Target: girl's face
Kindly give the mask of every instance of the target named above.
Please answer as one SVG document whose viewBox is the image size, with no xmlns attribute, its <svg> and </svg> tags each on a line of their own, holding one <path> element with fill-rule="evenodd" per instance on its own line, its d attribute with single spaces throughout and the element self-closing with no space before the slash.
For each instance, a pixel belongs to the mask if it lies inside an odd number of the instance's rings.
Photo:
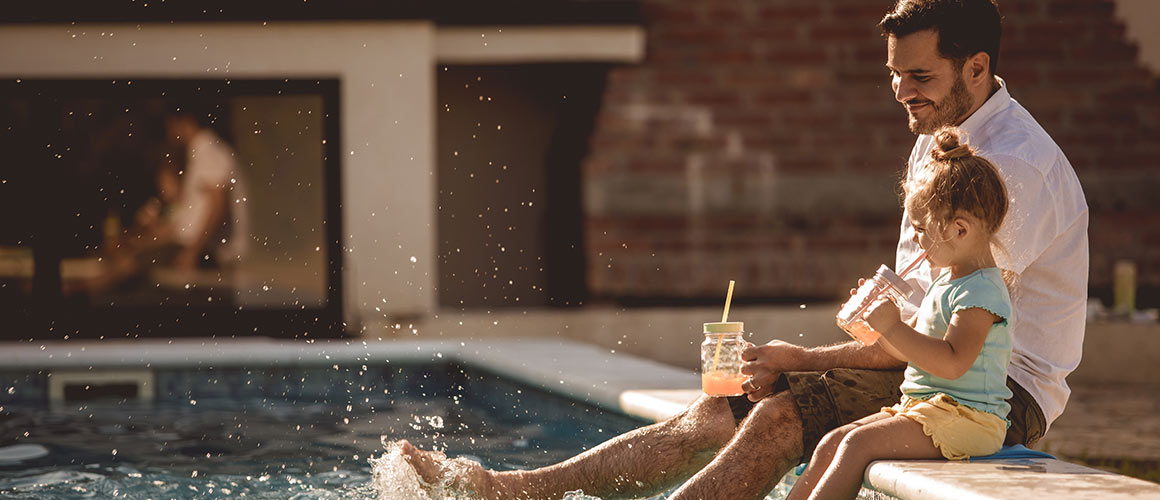
<svg viewBox="0 0 1160 500">
<path fill-rule="evenodd" d="M 931 267 L 947 267 L 951 264 L 954 253 L 954 247 L 952 236 L 954 229 L 953 224 L 936 224 L 931 221 L 927 214 L 910 212 L 910 221 L 915 231 L 913 239 L 927 254 L 926 258 Z"/>
</svg>

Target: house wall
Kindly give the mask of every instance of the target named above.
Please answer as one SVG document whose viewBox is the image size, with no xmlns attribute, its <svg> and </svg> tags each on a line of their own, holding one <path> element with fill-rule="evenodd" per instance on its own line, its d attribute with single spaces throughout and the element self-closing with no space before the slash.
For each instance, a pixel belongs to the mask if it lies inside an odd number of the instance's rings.
<svg viewBox="0 0 1160 500">
<path fill-rule="evenodd" d="M 1160 74 L 1160 30 L 1155 29 L 1160 20 L 1160 3 L 1153 0 L 1115 0 L 1117 18 L 1125 24 L 1127 39 L 1138 46 L 1140 62 L 1150 70 L 1154 76 Z"/>
<path fill-rule="evenodd" d="M 891 2 L 770 0 L 721 3 L 708 0 L 644 0 L 647 55 L 642 63 L 613 70 L 584 171 L 588 282 L 594 297 L 612 299 L 651 297 L 700 298 L 721 296 L 728 279 L 738 279 L 737 298 L 813 297 L 834 299 L 846 293 L 853 279 L 893 260 L 900 211 L 895 186 L 913 142 L 902 107 L 894 102 L 884 65 L 886 47 L 875 25 Z M 1028 108 L 1064 150 L 1081 178 L 1091 211 L 1091 285 L 1098 290 L 1110 287 L 1112 263 L 1119 258 L 1137 261 L 1140 287 L 1160 287 L 1160 166 L 1160 96 L 1155 78 L 1141 63 L 1136 43 L 1127 37 L 1115 3 L 1107 0 L 1004 0 L 999 2 L 1006 21 L 998 74 L 1006 79 L 1013 96 Z"/>
</svg>

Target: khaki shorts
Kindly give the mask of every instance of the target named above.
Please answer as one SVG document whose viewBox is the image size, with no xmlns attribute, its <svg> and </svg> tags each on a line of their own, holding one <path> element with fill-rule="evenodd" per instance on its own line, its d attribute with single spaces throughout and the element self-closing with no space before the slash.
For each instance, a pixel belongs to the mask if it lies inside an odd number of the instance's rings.
<svg viewBox="0 0 1160 500">
<path fill-rule="evenodd" d="M 903 380 L 903 370 L 879 370 L 834 369 L 823 372 L 797 372 L 783 373 L 775 383 L 774 392 L 789 391 L 802 417 L 803 456 L 809 457 L 821 438 L 831 430 L 894 405 L 900 401 L 902 395 L 899 388 Z M 1042 411 L 1032 397 L 1009 377 L 1006 382 L 1014 396 L 1008 400 L 1012 408 L 1007 418 L 1011 422 L 1004 445 L 1023 444 L 1030 448 L 1043 436 L 1046 426 Z M 739 424 L 755 405 L 744 396 L 727 398 L 736 420 Z"/>
</svg>

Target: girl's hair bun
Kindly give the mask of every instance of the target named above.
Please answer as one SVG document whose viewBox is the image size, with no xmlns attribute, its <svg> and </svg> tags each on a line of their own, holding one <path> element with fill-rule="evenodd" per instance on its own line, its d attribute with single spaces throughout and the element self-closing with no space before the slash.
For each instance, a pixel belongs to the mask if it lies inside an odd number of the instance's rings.
<svg viewBox="0 0 1160 500">
<path fill-rule="evenodd" d="M 961 144 L 959 134 L 956 128 L 946 127 L 936 132 L 934 136 L 935 146 L 932 150 L 931 157 L 937 161 L 944 161 L 967 157 L 973 155 L 973 150 L 966 144 Z"/>
</svg>

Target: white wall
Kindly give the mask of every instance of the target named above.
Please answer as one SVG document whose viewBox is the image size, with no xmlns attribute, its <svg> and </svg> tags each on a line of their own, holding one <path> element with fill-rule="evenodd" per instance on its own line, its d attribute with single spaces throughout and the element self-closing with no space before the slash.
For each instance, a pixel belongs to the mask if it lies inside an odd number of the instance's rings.
<svg viewBox="0 0 1160 500">
<path fill-rule="evenodd" d="M 24 79 L 45 78 L 337 78 L 341 80 L 341 152 L 345 262 L 345 320 L 356 326 L 370 315 L 392 312 L 425 313 L 434 310 L 434 232 L 433 95 L 434 27 L 430 22 L 246 23 L 29 25 L 0 26 L 0 78 Z"/>
<path fill-rule="evenodd" d="M 1127 38 L 1139 45 L 1139 58 L 1142 64 L 1150 70 L 1154 76 L 1160 77 L 1160 0 L 1116 0 L 1116 11 L 1118 16 L 1125 24 Z"/>
</svg>

